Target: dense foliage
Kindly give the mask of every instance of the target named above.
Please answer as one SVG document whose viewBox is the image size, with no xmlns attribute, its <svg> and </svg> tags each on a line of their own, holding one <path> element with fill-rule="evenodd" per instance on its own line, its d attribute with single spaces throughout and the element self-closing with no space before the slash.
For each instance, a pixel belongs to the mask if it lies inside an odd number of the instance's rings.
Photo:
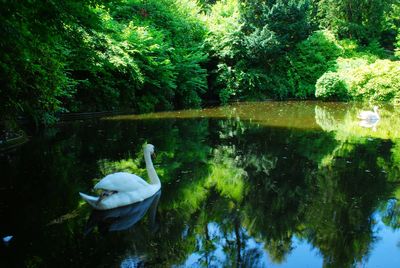
<svg viewBox="0 0 400 268">
<path fill-rule="evenodd" d="M 5 2 L 1 12 L 1 31 L 3 35 L 0 44 L 2 52 L 0 57 L 2 90 L 1 95 L 1 119 L 12 119 L 19 115 L 29 115 L 37 121 L 48 123 L 53 120 L 55 113 L 66 111 L 96 111 L 125 109 L 142 112 L 164 109 L 199 106 L 201 101 L 200 96 L 207 89 L 206 70 L 201 66 L 206 58 L 203 48 L 203 40 L 206 32 L 204 24 L 198 16 L 199 8 L 191 1 L 131 1 L 110 2 L 106 1 L 53 1 L 49 3 L 43 3 L 39 1 Z"/>
<path fill-rule="evenodd" d="M 316 87 L 315 96 L 322 99 L 326 100 L 335 99 L 343 99 L 345 98 L 347 94 L 347 90 L 346 85 L 342 79 L 341 79 L 337 73 L 331 72 L 327 72 L 317 80 Z"/>
<path fill-rule="evenodd" d="M 302 1 L 255 1 L 247 0 L 245 1 L 220 1 L 226 4 L 214 5 L 209 20 L 213 21 L 214 27 L 209 27 L 210 33 L 211 55 L 218 57 L 219 63 L 215 69 L 218 74 L 217 79 L 220 86 L 216 87 L 223 102 L 232 99 L 295 98 L 307 98 L 320 97 L 324 99 L 369 99 L 358 87 L 358 93 L 347 92 L 348 87 L 356 88 L 343 81 L 329 85 L 333 81 L 329 73 L 325 78 L 329 77 L 330 83 L 326 79 L 323 86 L 325 89 L 316 94 L 316 83 L 326 72 L 335 72 L 340 66 L 341 59 L 366 59 L 369 64 L 379 59 L 387 59 L 392 61 L 395 66 L 398 62 L 393 53 L 399 45 L 398 32 L 400 21 L 397 11 L 400 7 L 400 1 L 332 1 L 328 0 Z M 394 101 L 395 94 L 390 95 L 377 88 L 374 94 L 383 95 L 373 100 Z M 396 84 L 393 74 L 387 77 L 386 84 Z M 231 21 L 232 11 L 237 9 L 239 20 Z M 225 26 L 225 34 L 221 34 L 221 26 Z M 215 35 L 221 42 L 215 43 Z M 328 88 L 328 92 L 320 94 Z M 372 68 L 365 68 L 372 72 Z M 225 18 L 220 24 L 221 18 Z"/>
<path fill-rule="evenodd" d="M 359 63 L 352 72 L 361 71 L 365 77 L 381 77 L 386 82 L 376 82 L 372 79 L 365 89 L 363 79 L 351 80 L 338 73 L 348 89 L 346 99 L 367 99 L 397 102 L 398 92 L 396 73 L 400 48 L 400 0 L 375 1 L 291 0 L 222 0 L 218 1 L 170 0 L 125 0 L 33 1 L 1 1 L 0 20 L 0 82 L 2 86 L 0 94 L 0 121 L 13 122 L 21 116 L 28 117 L 39 123 L 53 123 L 59 113 L 91 111 L 122 111 L 145 112 L 190 107 L 198 107 L 206 100 L 217 100 L 223 103 L 236 99 L 247 100 L 298 98 L 315 98 L 316 83 L 326 72 L 337 72 L 344 58 Z M 379 73 L 376 68 L 385 65 L 390 74 Z M 344 95 L 331 92 L 330 99 Z M 373 65 L 379 58 L 386 61 Z"/>
<path fill-rule="evenodd" d="M 305 39 L 310 32 L 310 24 L 307 18 L 307 4 L 293 1 L 246 1 L 241 5 L 236 1 L 221 1 L 220 5 L 214 5 L 209 20 L 211 37 L 207 40 L 211 48 L 211 55 L 219 58 L 219 63 L 216 68 L 219 94 L 222 101 L 226 102 L 232 97 L 243 99 L 282 98 L 289 96 L 289 85 L 286 78 L 288 68 L 282 68 L 287 62 L 286 56 L 295 48 L 297 43 Z M 221 34 L 220 26 L 225 26 L 228 34 Z M 231 15 L 238 16 L 237 20 L 231 21 Z M 221 41 L 217 44 L 216 39 Z"/>
</svg>

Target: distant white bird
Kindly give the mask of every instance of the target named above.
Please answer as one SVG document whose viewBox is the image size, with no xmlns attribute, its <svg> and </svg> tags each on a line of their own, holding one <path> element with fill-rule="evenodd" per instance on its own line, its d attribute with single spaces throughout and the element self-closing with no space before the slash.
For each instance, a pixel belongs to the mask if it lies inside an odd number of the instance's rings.
<svg viewBox="0 0 400 268">
<path fill-rule="evenodd" d="M 380 120 L 380 117 L 378 113 L 378 106 L 374 106 L 373 111 L 361 111 L 358 116 L 359 119 L 367 121 L 376 121 Z"/>
<path fill-rule="evenodd" d="M 154 167 L 151 158 L 151 154 L 154 154 L 154 146 L 150 144 L 144 145 L 144 155 L 147 172 L 151 182 L 148 183 L 137 175 L 125 172 L 119 172 L 108 175 L 95 185 L 93 189 L 99 189 L 103 190 L 102 194 L 98 197 L 91 196 L 81 193 L 80 192 L 81 197 L 95 209 L 102 210 L 110 209 L 140 202 L 153 195 L 161 188 L 161 184 Z"/>
</svg>

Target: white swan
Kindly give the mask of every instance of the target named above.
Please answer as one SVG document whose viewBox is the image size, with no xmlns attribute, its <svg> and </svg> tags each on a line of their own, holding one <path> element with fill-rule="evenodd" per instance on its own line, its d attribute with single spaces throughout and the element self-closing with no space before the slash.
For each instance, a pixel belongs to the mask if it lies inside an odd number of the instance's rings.
<svg viewBox="0 0 400 268">
<path fill-rule="evenodd" d="M 103 190 L 102 194 L 98 197 L 91 196 L 81 193 L 79 193 L 81 197 L 95 209 L 102 210 L 110 209 L 142 201 L 147 198 L 155 194 L 161 187 L 161 183 L 153 165 L 151 157 L 151 154 L 154 154 L 154 146 L 150 144 L 144 145 L 144 156 L 147 172 L 150 179 L 150 183 L 148 183 L 137 175 L 125 172 L 119 172 L 108 175 L 95 185 L 93 189 L 99 189 Z"/>
<path fill-rule="evenodd" d="M 371 111 L 361 111 L 358 116 L 359 119 L 367 121 L 376 121 L 380 120 L 380 117 L 378 113 L 378 106 L 374 106 L 373 112 Z"/>
</svg>

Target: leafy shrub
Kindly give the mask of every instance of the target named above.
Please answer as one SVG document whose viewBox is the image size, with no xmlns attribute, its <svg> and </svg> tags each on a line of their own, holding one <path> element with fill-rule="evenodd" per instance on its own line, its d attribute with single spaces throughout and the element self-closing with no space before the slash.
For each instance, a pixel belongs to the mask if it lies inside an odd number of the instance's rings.
<svg viewBox="0 0 400 268">
<path fill-rule="evenodd" d="M 75 99 L 71 104 L 80 103 L 73 109 L 80 110 L 102 110 L 127 109 L 142 112 L 170 109 L 178 107 L 195 107 L 200 105 L 201 101 L 200 97 L 207 85 L 206 72 L 201 65 L 205 59 L 202 46 L 205 36 L 205 28 L 198 15 L 199 11 L 194 1 L 188 0 L 164 1 L 145 1 L 131 0 L 126 2 L 108 3 L 106 8 L 100 6 L 95 9 L 96 13 L 101 19 L 101 31 L 95 33 L 86 31 L 83 37 L 86 42 L 85 54 L 88 49 L 95 52 L 90 56 L 95 59 L 91 61 L 77 70 L 73 67 L 73 74 L 82 81 L 78 86 L 78 92 Z"/>
<path fill-rule="evenodd" d="M 316 87 L 315 97 L 325 100 L 343 100 L 346 98 L 347 94 L 347 87 L 345 82 L 343 81 L 338 73 L 331 72 L 327 72 L 317 80 Z"/>
<path fill-rule="evenodd" d="M 400 103 L 400 61 L 378 60 L 375 63 L 367 65 L 360 66 L 353 69 L 350 72 L 346 77 L 346 81 L 349 87 L 349 93 L 354 99 L 374 101 L 383 101 L 395 103 Z"/>
<path fill-rule="evenodd" d="M 341 38 L 351 38 L 357 40 L 364 45 L 374 40 L 381 39 L 384 28 L 388 27 L 388 22 L 392 20 L 397 21 L 399 12 L 395 7 L 399 5 L 394 3 L 396 1 L 373 1 L 355 0 L 333 1 L 330 0 L 326 1 L 312 1 L 318 11 L 319 23 L 321 27 L 331 29 Z"/>
<path fill-rule="evenodd" d="M 355 40 L 347 39 L 339 40 L 339 44 L 343 47 L 344 51 L 345 52 L 341 55 L 345 58 L 357 58 L 364 59 L 368 61 L 368 63 L 372 63 L 379 59 L 389 58 L 390 54 L 384 49 L 380 45 L 376 40 L 371 41 L 368 46 L 360 46 Z"/>
<path fill-rule="evenodd" d="M 57 0 L 44 4 L 37 0 L 32 1 L 8 2 L 0 12 L 1 29 L 0 81 L 2 85 L 0 100 L 0 120 L 16 118 L 21 115 L 28 116 L 38 122 L 49 123 L 54 121 L 56 112 L 74 111 L 125 110 L 145 111 L 200 106 L 201 97 L 207 86 L 206 69 L 202 66 L 206 58 L 203 46 L 206 32 L 205 25 L 199 16 L 200 10 L 194 0 L 104 1 L 100 0 L 66 1 Z"/>
<path fill-rule="evenodd" d="M 299 98 L 306 98 L 314 96 L 315 92 L 315 83 L 325 72 L 329 70 L 333 71 L 336 66 L 336 58 L 343 53 L 343 49 L 339 44 L 332 33 L 328 31 L 316 31 L 309 38 L 298 44 L 295 50 L 288 55 L 289 70 L 288 71 L 288 79 L 290 87 L 290 95 Z"/>
<path fill-rule="evenodd" d="M 223 0 L 215 3 L 212 7 L 210 14 L 206 18 L 206 23 L 209 34 L 207 35 L 206 44 L 209 48 L 211 54 L 216 57 L 222 60 L 233 59 L 237 53 L 236 48 L 239 38 L 241 28 L 239 8 L 238 0 Z"/>
<path fill-rule="evenodd" d="M 307 19 L 308 9 L 308 4 L 304 2 L 279 0 L 275 1 L 260 1 L 248 0 L 244 2 L 248 5 L 242 5 L 242 15 L 244 23 L 243 30 L 243 41 L 242 45 L 245 49 L 244 53 L 252 65 L 260 65 L 273 64 L 277 59 L 288 51 L 291 51 L 295 46 L 309 35 L 310 31 L 310 26 Z"/>
<path fill-rule="evenodd" d="M 244 39 L 243 44 L 245 51 L 246 57 L 254 64 L 264 64 L 272 60 L 277 57 L 277 55 L 281 54 L 282 46 L 274 32 L 268 29 L 268 24 L 261 29 L 257 29 L 254 31 Z"/>
<path fill-rule="evenodd" d="M 244 61 L 240 61 L 235 67 L 231 67 L 221 63 L 218 67 L 219 74 L 218 81 L 221 84 L 219 94 L 221 103 L 227 103 L 230 99 L 249 100 L 262 100 L 271 95 L 270 89 L 270 77 L 262 68 L 252 68 L 247 66 Z"/>
<path fill-rule="evenodd" d="M 282 98 L 288 96 L 287 91 L 286 74 L 287 62 L 280 60 L 301 41 L 308 36 L 310 28 L 307 18 L 307 5 L 303 3 L 300 4 L 294 1 L 269 1 L 260 3 L 252 0 L 241 2 L 236 0 L 224 0 L 215 4 L 208 19 L 208 24 L 210 28 L 210 34 L 207 40 L 211 50 L 211 55 L 218 63 L 214 66 L 216 75 L 217 87 L 217 94 L 223 103 L 232 98 L 252 100 L 276 97 Z M 285 68 L 283 72 L 281 68 L 274 68 L 275 64 Z M 284 79 L 280 78 L 283 73 Z"/>
<path fill-rule="evenodd" d="M 226 103 L 229 99 L 237 94 L 239 89 L 235 81 L 236 73 L 236 69 L 234 66 L 238 60 L 240 53 L 241 31 L 242 25 L 240 21 L 239 3 L 238 0 L 221 0 L 223 1 L 218 1 L 212 6 L 210 14 L 206 18 L 206 22 L 208 33 L 205 44 L 209 53 L 209 57 L 213 59 L 208 67 L 210 73 L 213 75 L 209 90 L 209 94 L 213 94 L 215 98 L 219 98 L 222 103 Z"/>
<path fill-rule="evenodd" d="M 67 68 L 68 64 L 69 48 L 62 41 L 69 32 L 62 26 L 67 25 L 76 25 L 77 19 L 82 13 L 91 14 L 86 1 L 82 1 L 83 6 L 71 2 L 55 1 L 45 4 L 40 1 L 32 1 L 12 1 L 2 2 L 2 7 L 0 13 L 0 40 L 0 82 L 1 86 L 0 93 L 0 121 L 7 120 L 13 121 L 19 116 L 24 115 L 37 123 L 51 123 L 55 121 L 55 113 L 63 110 L 62 101 L 71 97 L 75 91 L 75 83 L 71 78 Z M 79 22 L 83 25 L 89 24 L 85 18 Z"/>
<path fill-rule="evenodd" d="M 207 58 L 205 54 L 199 49 L 199 51 L 194 51 L 177 53 L 174 58 L 175 64 L 175 69 L 177 73 L 176 81 L 177 85 L 177 89 L 175 95 L 175 106 L 180 108 L 185 107 L 189 107 L 193 108 L 195 107 L 199 107 L 202 101 L 200 96 L 207 91 L 207 85 L 206 80 L 207 74 L 206 70 L 199 65 L 204 62 Z"/>
</svg>

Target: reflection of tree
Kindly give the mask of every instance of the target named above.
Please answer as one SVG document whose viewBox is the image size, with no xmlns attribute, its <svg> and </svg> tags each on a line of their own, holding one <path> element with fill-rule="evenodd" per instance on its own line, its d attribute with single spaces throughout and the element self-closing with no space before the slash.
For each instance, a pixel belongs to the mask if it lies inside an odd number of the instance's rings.
<svg viewBox="0 0 400 268">
<path fill-rule="evenodd" d="M 243 133 L 226 139 L 226 143 L 233 144 L 227 147 L 220 147 L 230 152 L 225 154 L 225 162 L 234 161 L 234 167 L 232 171 L 239 175 L 238 168 L 249 176 L 245 181 L 248 189 L 244 195 L 244 201 L 237 205 L 243 208 L 242 225 L 246 227 L 247 239 L 241 239 L 242 244 L 248 243 L 249 234 L 255 236 L 257 240 L 263 241 L 273 261 L 282 262 L 287 254 L 291 251 L 291 239 L 294 232 L 293 227 L 298 226 L 301 215 L 299 208 L 304 195 L 302 190 L 307 188 L 300 176 L 296 176 L 297 172 L 303 172 L 306 158 L 297 158 L 297 154 L 291 155 L 292 144 L 287 139 L 287 134 L 282 130 L 271 131 L 268 136 L 262 128 L 258 128 L 242 126 Z M 248 258 L 242 253 L 241 261 L 254 261 L 261 256 L 260 251 L 253 248 L 251 254 L 248 250 Z M 221 184 L 221 188 L 230 189 L 231 185 L 228 180 L 227 186 Z M 288 170 L 286 174 L 280 170 Z M 228 128 L 225 132 L 232 133 Z M 278 162 L 278 157 L 284 160 Z M 224 127 L 230 124 L 225 122 Z M 286 151 L 281 149 L 286 147 Z"/>
<path fill-rule="evenodd" d="M 291 251 L 291 239 L 295 230 L 293 228 L 297 226 L 301 217 L 301 212 L 299 206 L 304 197 L 305 186 L 301 176 L 297 176 L 297 171 L 302 172 L 304 163 L 301 159 L 294 159 L 288 154 L 284 156 L 273 148 L 269 148 L 269 152 L 278 153 L 276 157 L 269 156 L 270 169 L 267 173 L 261 169 L 254 169 L 250 172 L 249 191 L 250 195 L 247 197 L 244 209 L 246 213 L 245 222 L 250 234 L 254 235 L 257 239 L 263 241 L 268 252 L 272 260 L 278 262 L 282 262 L 287 254 Z M 278 144 L 285 141 L 276 141 Z M 281 170 L 287 170 L 284 174 Z"/>
<path fill-rule="evenodd" d="M 381 207 L 382 218 L 382 222 L 386 225 L 389 226 L 394 229 L 399 229 L 400 227 L 400 192 L 398 187 L 397 190 L 395 194 L 395 198 L 387 202 L 383 205 Z"/>
<path fill-rule="evenodd" d="M 206 203 L 207 204 L 202 211 L 201 216 L 198 221 L 197 238 L 199 250 L 198 252 L 201 256 L 196 263 L 210 267 L 260 267 L 262 262 L 262 247 L 258 244 L 252 245 L 248 242 L 251 238 L 243 226 L 242 219 L 244 215 L 241 211 L 240 206 L 232 202 L 231 198 L 223 198 L 217 197 L 218 193 L 211 191 L 210 198 Z M 204 225 L 204 229 L 199 227 Z"/>
<path fill-rule="evenodd" d="M 292 247 L 292 237 L 293 236 L 289 235 L 285 238 L 285 237 L 280 238 L 279 240 L 275 240 L 271 239 L 266 243 L 265 248 L 268 252 L 271 259 L 274 263 L 279 263 L 277 264 L 284 262 L 285 258 L 289 255 L 293 248 Z"/>
<path fill-rule="evenodd" d="M 289 145 L 278 138 L 281 135 L 274 135 L 273 138 L 263 137 L 270 140 L 282 148 L 289 147 L 283 161 L 278 160 L 266 177 L 254 167 L 246 171 L 249 177 L 248 193 L 252 193 L 245 201 L 246 214 L 244 224 L 252 234 L 265 242 L 265 246 L 272 260 L 280 263 L 291 250 L 291 239 L 293 235 L 305 238 L 321 251 L 326 266 L 339 267 L 349 267 L 365 259 L 374 240 L 372 214 L 378 206 L 380 199 L 389 197 L 393 187 L 388 182 L 386 174 L 382 172 L 379 163 L 380 155 L 390 155 L 389 151 L 391 147 L 390 143 L 384 143 L 375 141 L 358 143 L 352 138 L 351 143 L 342 141 L 334 141 L 331 134 L 321 135 L 315 137 L 314 133 L 303 133 L 297 136 L 293 131 Z M 283 150 L 269 146 L 266 151 L 258 141 L 257 152 L 264 150 L 270 154 L 280 157 Z M 253 129 L 245 133 L 248 140 L 253 140 L 257 134 Z M 236 149 L 240 152 L 250 151 L 248 147 L 251 143 L 247 142 Z M 394 162 L 390 162 L 386 170 L 396 171 Z M 288 166 L 282 167 L 287 161 Z M 285 174 L 278 174 L 283 170 Z"/>
<path fill-rule="evenodd" d="M 79 198 L 76 194 L 79 188 L 81 175 L 92 169 L 85 162 L 76 167 L 75 160 L 80 155 L 82 147 L 81 141 L 75 136 L 55 129 L 48 129 L 36 135 L 31 141 L 19 149 L 18 153 L 8 159 L 10 165 L 17 167 L 12 174 L 8 173 L 9 167 L 2 169 L 2 185 L 9 185 L 9 191 L 2 192 L 2 197 L 8 202 L 6 207 L 0 206 L 7 209 L 5 213 L 11 225 L 1 227 L 9 229 L 13 236 L 18 239 L 18 251 L 10 251 L 6 260 L 15 261 L 13 265 L 7 265 L 3 267 L 23 267 L 27 265 L 42 266 L 45 262 L 49 249 L 54 249 L 59 252 L 69 246 L 69 242 L 74 239 L 74 233 L 67 229 L 58 234 L 57 240 L 51 238 L 44 240 L 42 235 L 47 232 L 49 222 L 54 222 L 57 217 L 60 223 L 65 219 L 75 219 L 70 224 L 71 229 L 83 224 L 83 220 L 76 217 L 85 210 L 79 206 Z M 34 243 L 40 243 L 40 247 L 31 248 Z M 58 225 L 54 225 L 50 228 L 58 229 Z"/>
<path fill-rule="evenodd" d="M 319 106 L 315 106 L 315 119 L 317 123 L 323 130 L 328 132 L 336 130 L 339 128 L 339 122 L 335 119 L 333 115 L 330 114 L 328 110 L 324 108 Z"/>
<path fill-rule="evenodd" d="M 378 164 L 381 168 L 381 172 L 386 173 L 388 181 L 392 183 L 399 183 L 400 181 L 400 140 L 398 139 L 393 142 L 395 143 L 387 142 L 386 144 L 387 146 L 391 146 L 391 151 L 390 158 L 385 159 L 384 157 L 379 157 L 378 160 Z"/>
<path fill-rule="evenodd" d="M 336 201 L 330 198 L 331 203 L 335 204 L 325 217 L 329 215 L 342 215 L 343 222 L 335 222 L 330 233 L 335 233 L 337 239 L 347 239 L 340 243 L 346 243 L 346 251 L 339 249 L 335 250 L 329 247 L 322 251 L 326 254 L 327 264 L 344 263 L 350 264 L 361 260 L 368 251 L 373 238 L 371 229 L 372 213 L 378 207 L 384 224 L 396 228 L 400 227 L 399 183 L 400 179 L 400 154 L 398 138 L 400 133 L 399 116 L 397 109 L 381 109 L 380 127 L 374 131 L 362 128 L 357 125 L 358 120 L 356 116 L 360 109 L 356 106 L 349 109 L 341 121 L 333 120 L 332 110 L 316 107 L 316 118 L 319 125 L 325 130 L 334 130 L 336 139 L 341 141 L 334 151 L 323 158 L 321 162 L 321 176 L 323 171 L 327 172 L 321 178 L 330 183 L 323 188 L 336 191 L 331 195 L 336 197 Z M 353 236 L 339 231 L 335 229 L 336 224 L 360 230 L 352 232 Z M 343 186 L 342 178 L 348 176 L 348 180 L 355 183 L 353 187 L 343 192 L 343 189 L 337 189 Z M 348 168 L 338 167 L 339 158 L 346 159 Z M 323 238 L 314 238 L 328 244 L 335 244 L 327 241 L 334 239 Z M 351 168 L 360 170 L 359 174 L 352 174 Z M 355 210 L 356 201 L 364 206 Z M 386 141 L 373 140 L 367 137 L 386 139 Z M 334 179 L 330 178 L 334 172 L 338 173 Z M 347 221 L 343 217 L 344 213 L 348 214 Z M 357 192 L 361 188 L 366 192 Z M 348 252 L 347 257 L 342 252 Z M 335 240 L 336 244 L 341 240 Z M 319 243 L 314 240 L 313 244 Z M 361 161 L 359 155 L 363 156 Z"/>
<path fill-rule="evenodd" d="M 269 136 L 261 129 L 244 127 L 245 140 L 239 134 L 222 136 L 227 145 L 220 145 L 213 153 L 211 173 L 217 178 L 213 189 L 230 201 L 226 205 L 229 210 L 218 207 L 214 202 L 213 207 L 217 212 L 228 211 L 222 216 L 213 214 L 207 209 L 208 221 L 218 222 L 222 235 L 213 241 L 208 234 L 204 236 L 204 241 L 208 241 L 209 249 L 214 252 L 218 241 L 228 243 L 224 246 L 227 258 L 224 263 L 231 265 L 243 263 L 250 259 L 254 262 L 261 256 L 258 248 L 246 249 L 249 240 L 253 235 L 258 241 L 262 241 L 272 261 L 281 263 L 292 250 L 292 236 L 303 237 L 319 249 L 324 257 L 325 265 L 347 267 L 364 259 L 373 241 L 371 215 L 378 203 L 379 197 L 386 192 L 386 180 L 383 173 L 376 182 L 369 174 L 379 173 L 376 159 L 377 151 L 373 149 L 377 144 L 366 144 L 360 145 L 332 142 L 332 134 L 320 135 L 317 139 L 315 133 L 282 133 L 287 130 L 270 130 Z M 247 191 L 240 191 L 241 195 L 232 195 L 232 185 L 237 181 L 244 183 Z M 372 167 L 369 172 L 359 171 L 360 167 Z M 241 228 L 235 228 L 239 217 Z M 273 143 L 263 143 L 264 139 L 274 141 Z M 356 155 L 371 155 L 360 159 Z M 361 182 L 365 184 L 365 188 L 358 187 Z M 214 258 L 207 256 L 208 264 Z M 371 183 L 381 185 L 371 188 Z M 234 177 L 238 178 L 235 182 L 229 180 Z M 236 218 L 232 215 L 238 215 L 235 209 L 241 214 Z M 330 146 L 315 146 L 328 143 Z M 317 187 L 314 181 L 315 174 L 317 179 Z M 204 252 L 211 253 L 204 247 Z M 353 161 L 355 157 L 359 162 Z"/>
<path fill-rule="evenodd" d="M 281 128 L 266 128 L 242 121 L 233 113 L 229 120 L 190 119 L 186 120 L 155 120 L 128 122 L 101 122 L 93 128 L 74 125 L 66 132 L 55 132 L 27 149 L 32 151 L 31 158 L 14 160 L 29 167 L 28 162 L 33 161 L 31 172 L 36 180 L 16 182 L 23 196 L 33 189 L 36 194 L 31 201 L 27 196 L 21 201 L 29 204 L 18 219 L 28 218 L 27 223 L 48 239 L 43 244 L 35 243 L 32 251 L 27 244 L 19 252 L 29 252 L 29 259 L 53 266 L 61 265 L 58 256 L 62 255 L 71 260 L 70 266 L 112 266 L 131 259 L 153 266 L 168 266 L 184 264 L 192 255 L 197 264 L 205 266 L 262 267 L 266 253 L 274 263 L 282 263 L 293 250 L 292 239 L 297 237 L 308 241 L 321 252 L 326 266 L 349 267 L 366 258 L 374 240 L 372 214 L 379 205 L 384 223 L 397 229 L 399 225 L 398 187 L 400 155 L 398 141 L 369 140 L 364 136 L 338 134 L 340 127 L 329 132 Z M 102 235 L 97 231 L 84 238 L 81 233 L 88 211 L 81 207 L 76 192 L 92 187 L 94 178 L 99 178 L 107 173 L 125 170 L 147 177 L 144 167 L 141 145 L 146 141 L 155 144 L 158 155 L 154 162 L 163 184 L 163 193 L 158 210 L 159 229 L 154 234 L 148 226 L 148 216 L 127 232 Z M 333 114 L 324 108 L 315 108 L 320 125 L 337 126 L 348 119 L 343 113 Z M 62 215 L 69 215 L 69 211 L 78 211 L 77 216 L 46 228 L 39 227 Z M 25 231 L 20 234 L 29 236 L 31 241 L 42 239 Z M 37 206 L 46 208 L 40 212 L 27 211 Z M 386 203 L 387 197 L 392 197 L 392 202 Z M 87 161 L 77 164 L 79 158 Z M 36 175 L 35 170 L 44 170 Z M 39 182 L 41 186 L 32 186 Z M 46 146 L 49 141 L 53 146 Z"/>
<path fill-rule="evenodd" d="M 221 147 L 214 149 L 214 154 L 212 162 L 210 164 L 211 168 L 210 174 L 207 180 L 207 187 L 215 187 L 222 195 L 232 199 L 236 201 L 240 201 L 243 197 L 245 190 L 245 179 L 247 175 L 243 168 L 238 167 L 237 163 L 235 147 L 233 146 L 221 146 Z"/>
<path fill-rule="evenodd" d="M 363 260 L 367 256 L 374 237 L 372 232 L 373 224 L 372 214 L 375 210 L 382 195 L 387 194 L 388 187 L 385 174 L 381 173 L 376 161 L 377 153 L 375 144 L 368 144 L 364 146 L 354 145 L 348 150 L 349 146 L 345 143 L 334 151 L 334 156 L 324 158 L 329 160 L 321 164 L 315 178 L 315 182 L 308 182 L 316 186 L 309 196 L 310 199 L 306 208 L 304 237 L 320 250 L 324 258 L 324 265 L 328 267 L 350 267 Z M 365 156 L 360 159 L 359 155 Z M 314 180 L 311 176 L 310 180 Z"/>
<path fill-rule="evenodd" d="M 379 158 L 378 163 L 383 172 L 387 174 L 387 180 L 393 187 L 391 198 L 389 201 L 381 204 L 380 210 L 382 214 L 382 220 L 386 225 L 396 229 L 400 228 L 400 141 L 396 139 L 396 142 L 391 150 L 391 155 L 390 159 Z"/>
</svg>

